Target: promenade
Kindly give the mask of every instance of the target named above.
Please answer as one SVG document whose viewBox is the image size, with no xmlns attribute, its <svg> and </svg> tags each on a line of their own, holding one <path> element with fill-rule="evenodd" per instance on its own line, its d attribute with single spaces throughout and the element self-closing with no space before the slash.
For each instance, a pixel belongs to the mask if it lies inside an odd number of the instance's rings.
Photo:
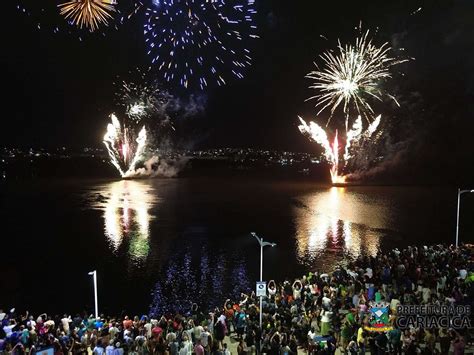
<svg viewBox="0 0 474 355">
<path fill-rule="evenodd" d="M 384 353 L 424 354 L 473 353 L 469 309 L 473 304 L 474 285 L 473 248 L 469 245 L 458 247 L 439 245 L 397 249 L 349 262 L 344 267 L 339 266 L 327 273 L 309 273 L 296 280 L 269 281 L 261 310 L 254 291 L 242 293 L 238 299 L 223 301 L 221 306 L 210 310 L 199 307 L 198 300 L 182 315 L 170 309 L 166 314 L 150 316 L 94 316 L 86 313 L 60 316 L 43 314 L 35 316 L 13 309 L 8 312 L 0 310 L 0 351 L 7 353 L 29 353 L 37 349 L 54 348 L 54 353 L 89 353 L 116 355 L 126 354 L 201 355 L 205 354 L 220 355 L 238 354 L 243 355 L 254 353 L 259 341 L 264 353 L 275 355 L 304 353 L 319 354 L 337 354 L 344 350 L 348 354 Z M 403 326 L 402 317 L 420 316 L 423 323 L 423 310 L 449 309 L 448 327 L 435 326 L 431 323 Z M 432 320 L 443 321 L 448 315 L 439 312 Z M 403 315 L 404 310 L 417 310 L 415 315 Z M 262 311 L 262 328 L 259 327 L 259 312 Z M 450 314 L 456 310 L 463 310 L 458 314 Z"/>
</svg>

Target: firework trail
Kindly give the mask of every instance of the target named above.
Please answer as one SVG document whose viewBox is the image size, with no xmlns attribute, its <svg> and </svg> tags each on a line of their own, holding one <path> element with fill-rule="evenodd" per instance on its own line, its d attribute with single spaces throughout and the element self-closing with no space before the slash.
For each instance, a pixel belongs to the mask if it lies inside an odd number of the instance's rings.
<svg viewBox="0 0 474 355">
<path fill-rule="evenodd" d="M 244 75 L 244 70 L 251 65 L 252 60 L 249 49 L 245 47 L 245 38 L 257 38 L 255 20 L 256 15 L 255 0 L 237 0 L 230 2 L 223 0 L 152 0 L 145 10 L 144 36 L 152 64 L 163 76 L 167 82 L 175 82 L 186 88 L 196 86 L 203 89 L 213 82 L 224 86 L 230 77 L 241 79 Z"/>
<path fill-rule="evenodd" d="M 370 139 L 373 134 L 377 129 L 381 119 L 380 114 L 367 129 L 364 133 L 363 131 L 362 124 L 362 119 L 359 115 L 352 127 L 346 134 L 345 154 L 342 157 L 342 170 L 340 165 L 339 144 L 338 133 L 337 129 L 333 141 L 331 144 L 325 130 L 315 122 L 311 121 L 310 120 L 309 125 L 300 117 L 299 118 L 301 124 L 298 127 L 301 133 L 305 134 L 313 141 L 319 144 L 323 149 L 323 153 L 325 158 L 330 165 L 331 180 L 333 184 L 340 184 L 346 182 L 346 178 L 342 171 L 352 157 L 350 152 L 353 144 Z"/>
<path fill-rule="evenodd" d="M 355 39 L 355 44 L 348 44 L 342 45 L 339 40 L 337 51 L 328 51 L 319 56 L 322 61 L 322 68 L 315 63 L 316 69 L 305 76 L 314 81 L 310 88 L 319 92 L 306 100 L 317 100 L 315 107 L 319 108 L 318 115 L 326 109 L 330 109 L 330 116 L 327 122 L 327 126 L 337 108 L 341 105 L 346 121 L 346 130 L 348 129 L 351 106 L 355 108 L 358 114 L 362 114 L 368 121 L 374 111 L 368 99 L 382 100 L 384 96 L 390 97 L 398 104 L 394 96 L 384 91 L 382 87 L 383 82 L 392 77 L 390 69 L 394 66 L 407 61 L 407 59 L 400 59 L 390 56 L 391 48 L 387 42 L 379 46 L 374 45 L 368 31 Z"/>
<path fill-rule="evenodd" d="M 355 157 L 351 152 L 355 149 L 360 149 L 362 144 L 366 142 L 371 141 L 373 134 L 376 132 L 381 121 L 381 115 L 378 115 L 365 131 L 363 131 L 362 123 L 362 119 L 359 115 L 355 121 L 351 129 L 347 132 L 346 137 L 346 141 L 344 157 L 344 167 L 346 167 L 350 161 Z"/>
<path fill-rule="evenodd" d="M 132 177 L 135 172 L 137 164 L 143 157 L 146 146 L 147 132 L 144 126 L 140 131 L 134 143 L 133 133 L 125 127 L 123 129 L 117 117 L 112 113 L 111 118 L 112 122 L 108 124 L 106 133 L 103 140 L 108 152 L 111 162 L 119 172 L 122 178 Z"/>
<path fill-rule="evenodd" d="M 344 177 L 339 175 L 339 151 L 337 135 L 337 131 L 336 130 L 335 138 L 332 145 L 329 141 L 327 134 L 323 128 L 314 122 L 310 121 L 309 126 L 300 116 L 299 119 L 301 123 L 298 127 L 301 133 L 309 136 L 309 138 L 319 144 L 323 149 L 323 153 L 325 158 L 330 165 L 331 166 L 330 171 L 332 183 L 337 183 L 344 182 Z"/>
</svg>

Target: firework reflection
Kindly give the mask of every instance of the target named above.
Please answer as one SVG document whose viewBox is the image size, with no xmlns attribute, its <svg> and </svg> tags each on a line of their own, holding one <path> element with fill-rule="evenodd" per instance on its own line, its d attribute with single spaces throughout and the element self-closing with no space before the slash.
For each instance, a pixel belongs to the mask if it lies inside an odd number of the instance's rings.
<svg viewBox="0 0 474 355">
<path fill-rule="evenodd" d="M 149 211 L 156 202 L 155 192 L 151 186 L 144 181 L 124 180 L 115 182 L 102 187 L 99 194 L 105 198 L 95 206 L 103 211 L 104 225 L 104 231 L 109 243 L 111 249 L 116 253 L 126 239 L 127 240 L 129 257 L 135 262 L 141 263 L 147 258 L 149 251 L 150 222 L 153 217 Z"/>
<path fill-rule="evenodd" d="M 297 241 L 297 256 L 301 264 L 320 268 L 319 262 L 324 261 L 329 267 L 342 255 L 352 260 L 361 255 L 375 255 L 379 249 L 382 231 L 377 228 L 383 225 L 386 215 L 385 211 L 378 209 L 374 204 L 373 208 L 370 201 L 364 201 L 363 194 L 359 194 L 341 187 L 331 187 L 330 189 L 313 193 L 299 199 L 295 211 L 296 215 Z M 367 220 L 371 220 L 371 227 L 362 223 Z M 365 215 L 369 213 L 370 217 Z"/>
</svg>

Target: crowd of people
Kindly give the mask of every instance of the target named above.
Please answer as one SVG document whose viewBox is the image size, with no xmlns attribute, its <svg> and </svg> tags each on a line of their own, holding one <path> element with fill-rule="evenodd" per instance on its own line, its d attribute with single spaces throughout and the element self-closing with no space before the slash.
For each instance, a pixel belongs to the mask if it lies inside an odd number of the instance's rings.
<svg viewBox="0 0 474 355">
<path fill-rule="evenodd" d="M 428 247 L 409 247 L 403 250 L 397 249 L 371 257 L 361 257 L 336 268 L 330 273 L 310 273 L 297 280 L 277 282 L 270 281 L 262 305 L 262 327 L 259 323 L 260 305 L 255 293 L 242 294 L 239 300 L 226 300 L 220 308 L 202 311 L 197 304 L 190 305 L 188 314 L 165 314 L 159 319 L 151 319 L 147 316 L 95 317 L 91 315 L 59 316 L 22 314 L 13 309 L 7 312 L 0 310 L 0 353 L 23 354 L 49 350 L 51 354 L 88 353 L 113 355 L 132 354 L 206 355 L 255 354 L 287 355 L 305 352 L 312 354 L 333 354 L 337 351 L 348 354 L 420 354 L 446 354 L 450 351 L 462 355 L 470 341 L 469 329 L 410 327 L 404 330 L 397 327 L 397 306 L 402 305 L 472 305 L 474 273 L 472 262 L 473 251 L 469 245 L 459 247 L 436 245 Z M 371 331 L 370 325 L 373 315 L 370 309 L 373 305 L 385 303 L 390 310 L 386 330 Z"/>
</svg>

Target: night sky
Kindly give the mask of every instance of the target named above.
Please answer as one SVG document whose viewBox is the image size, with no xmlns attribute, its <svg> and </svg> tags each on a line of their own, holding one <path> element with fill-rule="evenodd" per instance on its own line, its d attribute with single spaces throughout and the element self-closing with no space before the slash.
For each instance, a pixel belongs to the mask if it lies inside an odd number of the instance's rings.
<svg viewBox="0 0 474 355">
<path fill-rule="evenodd" d="M 301 0 L 295 1 L 257 0 L 259 39 L 248 44 L 253 50 L 254 63 L 243 80 L 231 80 L 226 87 L 212 87 L 203 92 L 167 87 L 169 91 L 183 97 L 190 94 L 204 96 L 207 101 L 205 113 L 188 119 L 187 138 L 195 148 L 220 147 L 249 147 L 282 150 L 317 152 L 318 148 L 303 137 L 297 129 L 297 114 L 309 119 L 316 117 L 314 105 L 303 101 L 314 93 L 308 88 L 310 81 L 303 76 L 313 69 L 313 61 L 324 51 L 335 47 L 338 37 L 343 41 L 351 40 L 360 21 L 365 29 L 378 29 L 376 43 L 390 42 L 393 46 L 405 48 L 405 54 L 417 58 L 399 68 L 405 75 L 396 75 L 390 84 L 402 104 L 401 109 L 388 102 L 377 107 L 385 119 L 384 127 L 387 137 L 381 148 L 384 158 L 379 169 L 401 174 L 422 174 L 441 176 L 451 182 L 468 182 L 474 179 L 472 138 L 474 131 L 473 115 L 474 71 L 474 1 L 468 0 L 329 1 Z M 146 66 L 149 62 L 144 43 L 140 16 L 105 37 L 91 37 L 82 42 L 71 36 L 40 31 L 24 16 L 15 9 L 15 0 L 9 0 L 5 7 L 2 33 L 3 109 L 0 143 L 7 146 L 66 147 L 100 146 L 109 114 L 115 109 L 113 80 L 133 68 Z M 422 11 L 412 15 L 420 6 Z"/>
</svg>

